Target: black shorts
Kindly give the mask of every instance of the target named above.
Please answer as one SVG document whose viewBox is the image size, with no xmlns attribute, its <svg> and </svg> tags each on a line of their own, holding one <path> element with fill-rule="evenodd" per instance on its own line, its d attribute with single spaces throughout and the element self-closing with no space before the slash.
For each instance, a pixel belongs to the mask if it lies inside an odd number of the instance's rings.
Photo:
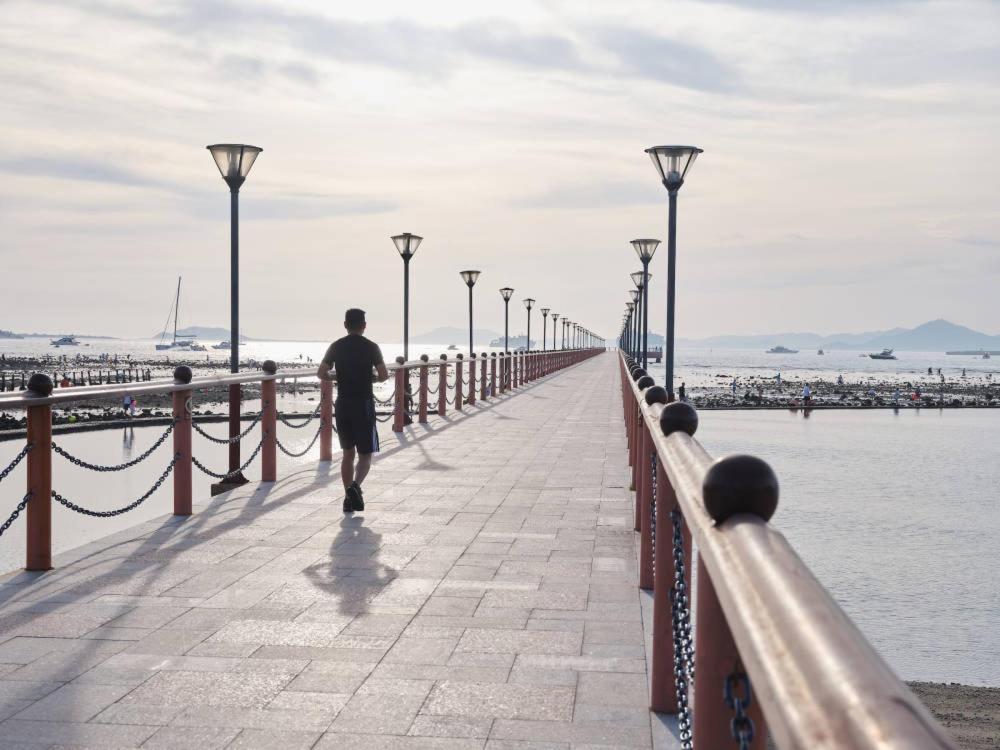
<svg viewBox="0 0 1000 750">
<path fill-rule="evenodd" d="M 335 402 L 335 424 L 342 451 L 356 448 L 359 453 L 364 454 L 379 452 L 379 443 L 374 402 L 373 398 L 338 397 Z"/>
</svg>

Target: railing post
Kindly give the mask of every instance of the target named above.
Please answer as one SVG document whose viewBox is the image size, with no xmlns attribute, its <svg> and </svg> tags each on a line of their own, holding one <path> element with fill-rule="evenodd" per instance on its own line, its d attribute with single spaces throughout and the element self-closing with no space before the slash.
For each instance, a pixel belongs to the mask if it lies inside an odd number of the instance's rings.
<svg viewBox="0 0 1000 750">
<path fill-rule="evenodd" d="M 428 420 L 428 397 L 429 393 L 428 384 L 428 356 L 425 354 L 421 356 L 422 365 L 419 370 L 419 402 L 418 423 L 426 423 Z"/>
<path fill-rule="evenodd" d="M 333 384 L 331 380 L 323 379 L 320 384 L 320 415 L 321 419 L 320 434 L 320 461 L 332 461 L 333 429 Z"/>
<path fill-rule="evenodd" d="M 270 379 L 261 381 L 262 416 L 261 482 L 276 482 L 277 446 L 277 384 L 275 379 Z M 265 374 L 274 375 L 277 371 L 277 365 L 273 360 L 268 360 L 263 363 L 262 368 Z"/>
<path fill-rule="evenodd" d="M 455 364 L 455 380 L 456 378 L 454 406 L 457 411 L 461 412 L 464 404 L 463 397 L 463 355 L 458 353 L 457 357 L 458 361 Z"/>
<path fill-rule="evenodd" d="M 396 360 L 397 366 L 394 375 L 394 391 L 393 402 L 394 406 L 393 423 L 392 431 L 399 433 L 403 431 L 405 423 L 406 407 L 406 389 L 407 371 L 403 365 L 404 359 L 398 356 Z"/>
<path fill-rule="evenodd" d="M 471 353 L 468 365 L 469 381 L 468 398 L 467 403 L 471 405 L 476 404 L 476 353 Z"/>
<path fill-rule="evenodd" d="M 27 456 L 27 491 L 32 495 L 27 505 L 26 528 L 26 569 L 30 571 L 43 571 L 51 569 L 51 492 L 52 488 L 51 465 L 52 422 L 50 405 L 40 405 L 27 408 L 27 442 L 33 446 Z M 46 397 L 52 394 L 53 382 L 44 374 L 36 373 L 28 380 L 28 390 L 33 396 Z"/>
<path fill-rule="evenodd" d="M 174 391 L 172 398 L 174 426 L 173 437 L 173 446 L 176 458 L 173 474 L 173 514 L 180 516 L 188 516 L 192 514 L 192 416 L 190 405 L 192 390 Z M 178 366 L 174 372 L 174 382 L 180 384 L 189 384 L 192 377 L 192 370 L 186 366 Z"/>
<path fill-rule="evenodd" d="M 639 487 L 637 492 L 640 509 L 640 544 L 639 567 L 639 587 L 644 590 L 652 590 L 654 581 L 653 558 L 652 503 L 651 499 L 652 489 L 652 459 L 654 455 L 651 438 L 640 409 L 639 420 L 639 448 L 638 452 L 639 468 Z"/>
<path fill-rule="evenodd" d="M 447 412 L 447 356 L 443 354 L 439 356 L 441 360 L 438 371 L 439 378 L 438 395 L 438 416 L 445 416 Z"/>
<path fill-rule="evenodd" d="M 481 353 L 480 372 L 480 377 L 479 381 L 480 385 L 480 400 L 486 400 L 487 396 L 487 353 Z"/>
<path fill-rule="evenodd" d="M 490 392 L 491 396 L 495 398 L 498 394 L 497 387 L 497 352 L 492 352 L 490 359 L 490 385 L 491 383 Z"/>
<path fill-rule="evenodd" d="M 653 606 L 650 709 L 657 712 L 676 713 L 678 709 L 674 667 L 673 625 L 671 609 L 671 596 L 675 575 L 673 548 L 672 512 L 679 512 L 679 507 L 674 490 L 662 462 L 657 459 L 657 496 L 656 515 L 655 566 Z M 690 572 L 690 533 L 685 524 L 682 528 L 683 548 L 687 563 L 684 570 Z"/>
</svg>

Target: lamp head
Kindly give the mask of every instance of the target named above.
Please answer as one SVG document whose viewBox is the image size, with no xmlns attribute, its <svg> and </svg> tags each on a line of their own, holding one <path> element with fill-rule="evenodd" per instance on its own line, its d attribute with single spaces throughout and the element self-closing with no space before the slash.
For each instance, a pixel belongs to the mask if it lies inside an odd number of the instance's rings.
<svg viewBox="0 0 1000 750">
<path fill-rule="evenodd" d="M 506 302 L 510 300 L 515 290 L 509 287 L 504 287 L 499 290 L 502 297 Z"/>
<path fill-rule="evenodd" d="M 222 176 L 232 191 L 236 192 L 244 182 L 256 158 L 263 149 L 258 147 L 242 144 L 214 144 L 206 147 L 210 152 Z"/>
<path fill-rule="evenodd" d="M 664 186 L 670 191 L 676 191 L 682 186 L 688 172 L 699 154 L 703 152 L 703 149 L 691 146 L 678 146 L 655 146 L 644 150 L 649 155 L 659 175 Z"/>
<path fill-rule="evenodd" d="M 408 261 L 416 252 L 423 239 L 422 237 L 406 232 L 391 238 L 395 245 L 397 250 L 404 261 Z"/>
<path fill-rule="evenodd" d="M 535 302 L 535 300 L 531 298 L 527 298 L 523 300 L 524 306 L 525 304 L 526 309 L 531 310 Z"/>
<path fill-rule="evenodd" d="M 652 258 L 660 242 L 658 239 L 635 239 L 630 242 L 642 262 L 648 263 Z"/>
<path fill-rule="evenodd" d="M 550 311 L 550 308 L 540 308 L 540 311 L 543 315 L 543 317 L 547 317 Z"/>
<path fill-rule="evenodd" d="M 630 274 L 632 280 L 637 289 L 641 290 L 643 288 L 644 276 L 644 271 L 637 271 Z"/>
<path fill-rule="evenodd" d="M 460 275 L 467 286 L 471 289 L 476 282 L 481 272 L 477 270 L 466 270 L 464 271 L 460 271 Z"/>
</svg>

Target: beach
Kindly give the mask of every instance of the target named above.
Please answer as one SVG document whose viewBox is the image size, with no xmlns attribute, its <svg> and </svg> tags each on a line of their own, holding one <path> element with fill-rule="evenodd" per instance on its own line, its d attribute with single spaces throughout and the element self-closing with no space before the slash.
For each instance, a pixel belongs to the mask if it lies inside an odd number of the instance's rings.
<svg viewBox="0 0 1000 750">
<path fill-rule="evenodd" d="M 963 750 L 990 750 L 1000 747 L 1000 688 L 975 687 L 953 683 L 909 682 L 909 686 L 931 712 L 951 734 L 959 748 Z"/>
</svg>

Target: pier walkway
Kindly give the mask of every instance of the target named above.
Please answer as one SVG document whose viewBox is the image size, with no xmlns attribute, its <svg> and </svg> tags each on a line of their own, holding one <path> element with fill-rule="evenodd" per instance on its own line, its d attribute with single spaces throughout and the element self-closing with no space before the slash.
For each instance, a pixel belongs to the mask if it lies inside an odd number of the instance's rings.
<svg viewBox="0 0 1000 750">
<path fill-rule="evenodd" d="M 57 558 L 54 571 L 8 575 L 0 586 L 0 748 L 82 747 L 211 748 L 227 747 L 547 750 L 556 748 L 651 747 L 649 702 L 618 357 L 608 353 L 535 381 L 513 395 L 386 438 L 365 488 L 366 511 L 348 517 L 342 513 L 338 462 L 317 464 L 269 484 L 250 484 L 197 506 L 190 517 L 167 516 Z"/>
</svg>

